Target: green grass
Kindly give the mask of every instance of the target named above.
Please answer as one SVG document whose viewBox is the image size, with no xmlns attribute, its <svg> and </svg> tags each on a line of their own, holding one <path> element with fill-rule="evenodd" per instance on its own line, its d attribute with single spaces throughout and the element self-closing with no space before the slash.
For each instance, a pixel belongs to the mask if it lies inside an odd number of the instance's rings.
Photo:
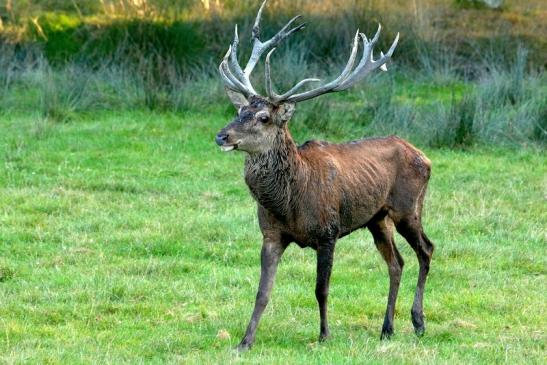
<svg viewBox="0 0 547 365">
<path fill-rule="evenodd" d="M 406 262 L 395 321 L 396 335 L 390 342 L 378 341 L 389 286 L 386 267 L 366 231 L 358 232 L 338 242 L 329 302 L 332 340 L 318 345 L 319 317 L 314 295 L 315 252 L 291 246 L 284 257 L 270 304 L 259 327 L 256 344 L 250 352 L 240 355 L 233 351 L 250 317 L 259 275 L 260 235 L 255 215 L 255 206 L 242 179 L 242 153 L 221 154 L 213 142 L 214 133 L 228 121 L 224 113 L 213 109 L 207 113 L 159 114 L 148 112 L 108 112 L 79 116 L 66 123 L 48 123 L 33 115 L 3 115 L 0 119 L 0 358 L 0 363 L 61 364 L 96 363 L 255 363 L 259 364 L 362 363 L 527 363 L 546 363 L 546 332 L 545 188 L 546 164 L 544 150 L 475 147 L 468 150 L 425 150 L 434 164 L 425 214 L 425 230 L 437 246 L 424 301 L 428 328 L 422 340 L 414 336 L 409 314 L 417 273 L 417 262 L 409 246 L 398 236 L 397 241 Z M 314 136 L 298 132 L 295 137 L 301 142 Z"/>
</svg>

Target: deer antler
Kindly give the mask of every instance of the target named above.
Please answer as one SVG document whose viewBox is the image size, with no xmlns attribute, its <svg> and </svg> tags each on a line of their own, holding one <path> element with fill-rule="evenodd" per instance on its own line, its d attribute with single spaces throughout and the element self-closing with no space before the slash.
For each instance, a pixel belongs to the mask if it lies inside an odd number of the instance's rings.
<svg viewBox="0 0 547 365">
<path fill-rule="evenodd" d="M 319 79 L 311 78 L 302 80 L 289 90 L 280 95 L 274 91 L 271 79 L 270 58 L 277 45 L 293 33 L 304 28 L 305 24 L 300 25 L 290 28 L 293 23 L 301 17 L 300 15 L 293 18 L 270 40 L 263 42 L 259 39 L 260 35 L 260 24 L 262 13 L 267 1 L 265 0 L 260 7 L 253 27 L 251 40 L 253 44 L 252 52 L 248 62 L 243 70 L 238 62 L 237 53 L 239 42 L 237 24 L 235 28 L 234 39 L 220 65 L 219 70 L 226 87 L 247 97 L 258 94 L 251 84 L 250 76 L 258 61 L 264 52 L 269 51 L 266 57 L 265 66 L 265 75 L 266 89 L 269 99 L 274 102 L 290 102 L 294 103 L 310 99 L 326 93 L 345 90 L 352 86 L 376 69 L 387 71 L 386 64 L 391 57 L 397 45 L 399 38 L 399 32 L 386 54 L 381 53 L 381 57 L 375 61 L 373 55 L 373 49 L 379 38 L 381 30 L 380 24 L 375 35 L 370 41 L 364 33 L 357 32 L 354 39 L 351 52 L 346 66 L 338 77 L 330 82 L 314 89 L 299 93 L 296 92 L 309 82 L 319 82 Z M 358 65 L 354 67 L 359 46 L 359 39 L 361 39 L 363 47 L 363 53 Z"/>
<path fill-rule="evenodd" d="M 339 76 L 332 81 L 317 88 L 297 94 L 296 91 L 304 84 L 311 81 L 320 81 L 316 79 L 306 79 L 296 84 L 292 89 L 281 95 L 277 95 L 272 91 L 270 75 L 271 75 L 269 58 L 273 50 L 267 55 L 265 72 L 267 89 L 270 99 L 275 102 L 291 102 L 295 103 L 313 98 L 326 93 L 345 90 L 352 86 L 373 71 L 379 68 L 384 71 L 387 71 L 386 63 L 391 57 L 397 45 L 399 37 L 399 32 L 393 43 L 388 51 L 385 55 L 381 51 L 381 57 L 375 61 L 373 57 L 373 47 L 377 43 L 381 30 L 381 24 L 378 29 L 373 39 L 369 41 L 364 33 L 357 32 L 354 39 L 350 56 L 345 68 Z M 354 68 L 358 47 L 359 38 L 361 38 L 363 46 L 363 53 L 359 64 Z"/>
<path fill-rule="evenodd" d="M 259 39 L 260 35 L 260 24 L 262 13 L 267 1 L 265 0 L 262 4 L 259 10 L 253 27 L 251 40 L 253 44 L 252 52 L 248 62 L 244 69 L 239 65 L 237 57 L 237 51 L 239 43 L 238 30 L 236 24 L 234 39 L 219 67 L 220 74 L 226 86 L 233 91 L 239 92 L 247 97 L 258 94 L 253 87 L 250 80 L 250 76 L 253 70 L 263 53 L 275 47 L 282 41 L 295 32 L 304 28 L 306 24 L 301 24 L 292 28 L 289 27 L 302 16 L 299 15 L 293 18 L 274 36 L 267 41 L 263 42 Z"/>
</svg>

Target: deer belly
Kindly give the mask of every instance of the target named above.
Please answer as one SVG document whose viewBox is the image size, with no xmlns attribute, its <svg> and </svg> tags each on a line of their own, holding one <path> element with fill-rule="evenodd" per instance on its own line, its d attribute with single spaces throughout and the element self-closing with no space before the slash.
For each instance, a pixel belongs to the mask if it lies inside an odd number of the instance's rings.
<svg viewBox="0 0 547 365">
<path fill-rule="evenodd" d="M 363 194 L 359 196 L 343 195 L 340 201 L 339 210 L 340 236 L 348 234 L 357 229 L 364 227 L 382 207 L 385 199 L 382 193 L 375 196 L 367 192 L 367 194 Z"/>
<path fill-rule="evenodd" d="M 315 250 L 317 249 L 317 243 L 313 242 L 295 241 L 297 240 L 293 241 L 301 248 L 307 248 L 309 247 Z"/>
</svg>

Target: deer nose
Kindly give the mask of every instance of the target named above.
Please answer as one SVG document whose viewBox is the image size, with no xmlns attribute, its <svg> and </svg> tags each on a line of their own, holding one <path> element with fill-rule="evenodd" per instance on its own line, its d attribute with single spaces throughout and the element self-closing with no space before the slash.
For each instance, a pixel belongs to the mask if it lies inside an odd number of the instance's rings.
<svg viewBox="0 0 547 365">
<path fill-rule="evenodd" d="M 224 133 L 218 133 L 215 139 L 216 143 L 220 146 L 224 145 L 228 138 L 228 135 Z"/>
</svg>

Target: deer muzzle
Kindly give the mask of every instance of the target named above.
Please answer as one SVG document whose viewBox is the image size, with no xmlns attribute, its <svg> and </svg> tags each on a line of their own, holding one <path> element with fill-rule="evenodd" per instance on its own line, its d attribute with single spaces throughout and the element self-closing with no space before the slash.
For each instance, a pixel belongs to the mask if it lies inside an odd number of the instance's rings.
<svg viewBox="0 0 547 365">
<path fill-rule="evenodd" d="M 220 147 L 223 152 L 226 152 L 231 151 L 237 149 L 238 145 L 237 143 L 230 143 L 229 140 L 229 135 L 226 133 L 220 132 L 222 133 L 217 134 L 216 138 L 215 139 L 216 142 Z"/>
</svg>

